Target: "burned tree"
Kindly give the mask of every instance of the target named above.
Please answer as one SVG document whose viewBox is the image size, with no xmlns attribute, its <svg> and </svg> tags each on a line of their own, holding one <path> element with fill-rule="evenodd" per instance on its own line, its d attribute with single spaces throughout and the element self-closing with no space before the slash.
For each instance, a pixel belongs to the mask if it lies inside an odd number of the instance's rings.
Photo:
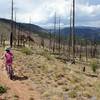
<svg viewBox="0 0 100 100">
<path fill-rule="evenodd" d="M 94 39 L 93 50 L 93 58 L 96 58 L 97 50 L 97 44 Z"/>
<path fill-rule="evenodd" d="M 16 10 L 15 12 L 15 18 L 14 29 L 14 37 L 13 35 L 14 43 L 14 47 L 16 47 L 16 39 L 17 41 L 16 36 Z"/>
<path fill-rule="evenodd" d="M 75 0 L 73 0 L 73 14 L 72 18 L 73 18 L 72 31 L 72 50 L 73 62 L 71 63 L 75 63 Z"/>
<path fill-rule="evenodd" d="M 30 48 L 30 43 L 31 31 L 31 17 L 29 20 L 29 30 L 28 35 L 27 39 L 28 37 L 28 43 Z"/>
<path fill-rule="evenodd" d="M 20 46 L 20 32 L 21 28 L 19 23 L 18 27 L 18 31 L 17 38 L 17 45 Z"/>
<path fill-rule="evenodd" d="M 70 31 L 69 35 L 68 48 L 68 55 L 70 59 L 71 51 L 71 46 L 72 42 L 71 44 L 72 40 L 71 42 L 72 32 L 72 6 L 70 9 Z"/>
<path fill-rule="evenodd" d="M 82 58 L 82 40 L 80 40 L 80 44 L 79 53 L 79 60 L 83 59 Z"/>
<path fill-rule="evenodd" d="M 86 57 L 86 61 L 88 60 L 88 56 L 87 53 L 88 55 L 87 49 L 88 51 L 87 47 L 88 43 L 87 42 L 87 38 L 86 40 L 85 47 Z"/>
<path fill-rule="evenodd" d="M 11 7 L 12 8 L 11 11 L 11 28 L 10 41 L 10 47 L 14 46 L 13 45 L 13 0 L 12 0 Z"/>
<path fill-rule="evenodd" d="M 60 24 L 60 16 L 59 18 L 59 55 L 61 52 L 61 35 Z"/>
<path fill-rule="evenodd" d="M 55 52 L 55 48 L 56 44 L 55 45 L 56 41 L 56 14 L 55 12 L 54 23 L 54 30 L 53 43 L 53 54 Z"/>
<path fill-rule="evenodd" d="M 42 36 L 41 41 L 41 45 L 44 49 L 45 44 L 44 46 L 44 38 Z"/>
<path fill-rule="evenodd" d="M 3 34 L 1 32 L 1 46 L 3 43 Z"/>
<path fill-rule="evenodd" d="M 53 49 L 51 48 L 52 46 L 52 34 L 50 29 L 49 36 L 49 50 Z"/>
</svg>

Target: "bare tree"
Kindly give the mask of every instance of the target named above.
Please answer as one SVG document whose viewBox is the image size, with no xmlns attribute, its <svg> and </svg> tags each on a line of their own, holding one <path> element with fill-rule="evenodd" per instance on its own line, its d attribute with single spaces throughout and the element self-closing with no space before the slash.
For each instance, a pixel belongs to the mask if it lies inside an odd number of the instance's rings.
<svg viewBox="0 0 100 100">
<path fill-rule="evenodd" d="M 60 24 L 60 20 L 61 20 L 59 16 L 59 55 L 61 52 L 61 35 Z"/>
<path fill-rule="evenodd" d="M 15 18 L 14 29 L 14 37 L 13 35 L 14 42 L 14 46 L 16 46 L 16 23 L 17 25 L 16 20 L 16 10 L 15 12 Z"/>
<path fill-rule="evenodd" d="M 29 29 L 28 38 L 29 46 L 30 48 L 30 43 L 31 31 L 32 31 L 31 28 L 31 18 L 30 16 L 29 23 Z"/>
<path fill-rule="evenodd" d="M 82 58 L 82 40 L 80 40 L 80 51 L 79 49 L 80 53 L 79 56 L 79 60 L 83 59 Z"/>
<path fill-rule="evenodd" d="M 69 55 L 68 55 L 70 59 L 70 55 L 71 55 L 71 45 L 72 43 L 71 43 L 72 41 L 71 41 L 71 37 L 72 37 L 72 7 L 70 8 L 70 33 L 69 33 L 68 53 Z M 72 5 L 71 5 L 72 6 Z"/>
<path fill-rule="evenodd" d="M 88 55 L 87 49 L 88 51 L 87 46 L 87 38 L 86 40 L 85 46 L 86 54 L 86 61 L 88 60 L 88 56 L 87 53 Z"/>
<path fill-rule="evenodd" d="M 17 42 L 18 47 L 20 44 L 20 28 L 21 28 L 19 23 L 18 28 L 17 40 L 18 44 Z"/>
<path fill-rule="evenodd" d="M 50 34 L 52 34 L 50 29 L 49 36 L 49 50 L 51 50 L 52 44 L 52 35 Z"/>
<path fill-rule="evenodd" d="M 10 47 L 14 46 L 13 45 L 13 0 L 12 0 L 11 7 L 12 8 L 11 11 L 11 28 L 10 41 Z"/>
<path fill-rule="evenodd" d="M 75 0 L 73 0 L 73 20 L 72 33 L 72 51 L 73 59 L 73 63 L 75 63 Z"/>
<path fill-rule="evenodd" d="M 55 11 L 54 23 L 54 31 L 53 44 L 53 54 L 55 52 L 55 48 L 56 44 L 55 45 L 56 41 L 56 13 Z"/>
<path fill-rule="evenodd" d="M 93 58 L 96 58 L 97 50 L 97 44 L 94 39 L 93 50 Z"/>
<path fill-rule="evenodd" d="M 3 34 L 1 32 L 1 46 L 3 43 Z"/>
</svg>

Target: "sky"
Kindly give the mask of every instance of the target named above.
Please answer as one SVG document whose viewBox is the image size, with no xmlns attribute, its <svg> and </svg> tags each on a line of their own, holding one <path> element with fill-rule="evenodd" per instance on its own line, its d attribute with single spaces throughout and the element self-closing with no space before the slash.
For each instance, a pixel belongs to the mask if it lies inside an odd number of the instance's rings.
<svg viewBox="0 0 100 100">
<path fill-rule="evenodd" d="M 43 27 L 51 27 L 53 26 L 55 13 L 56 11 L 57 20 L 57 24 L 60 16 L 61 22 L 61 26 L 69 26 L 70 18 L 70 9 L 72 0 L 14 0 L 14 16 L 16 11 L 16 18 L 18 22 L 22 22 L 27 23 L 31 22 L 33 24 L 39 25 Z M 100 27 L 100 0 L 76 0 L 76 14 L 75 21 L 76 21 L 75 25 L 78 26 L 85 26 Z M 6 18 L 10 19 L 11 17 L 11 0 L 0 0 L 0 18 Z"/>
</svg>

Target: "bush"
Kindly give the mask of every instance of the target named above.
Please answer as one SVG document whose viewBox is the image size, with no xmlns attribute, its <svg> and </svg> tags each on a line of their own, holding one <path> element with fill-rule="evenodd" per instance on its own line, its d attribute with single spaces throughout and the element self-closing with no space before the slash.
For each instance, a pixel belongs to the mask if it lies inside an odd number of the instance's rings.
<svg viewBox="0 0 100 100">
<path fill-rule="evenodd" d="M 0 94 L 6 93 L 7 92 L 7 88 L 1 85 L 0 86 Z"/>
<path fill-rule="evenodd" d="M 98 68 L 98 64 L 95 60 L 92 64 L 91 62 L 91 65 L 93 72 L 97 72 L 96 71 Z"/>
<path fill-rule="evenodd" d="M 77 94 L 75 90 L 73 90 L 68 93 L 69 97 L 74 98 L 78 97 L 77 96 Z"/>
<path fill-rule="evenodd" d="M 22 48 L 21 52 L 22 50 L 22 53 L 25 53 L 27 55 L 31 55 L 32 53 L 31 49 L 24 47 L 26 48 Z"/>
</svg>

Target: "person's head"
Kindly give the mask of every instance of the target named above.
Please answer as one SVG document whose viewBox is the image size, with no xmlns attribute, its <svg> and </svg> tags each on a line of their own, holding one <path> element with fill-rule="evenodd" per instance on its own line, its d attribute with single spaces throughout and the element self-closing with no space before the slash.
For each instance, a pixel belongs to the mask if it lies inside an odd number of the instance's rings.
<svg viewBox="0 0 100 100">
<path fill-rule="evenodd" d="M 5 50 L 8 54 L 9 53 L 11 49 L 10 47 L 6 47 Z"/>
</svg>

